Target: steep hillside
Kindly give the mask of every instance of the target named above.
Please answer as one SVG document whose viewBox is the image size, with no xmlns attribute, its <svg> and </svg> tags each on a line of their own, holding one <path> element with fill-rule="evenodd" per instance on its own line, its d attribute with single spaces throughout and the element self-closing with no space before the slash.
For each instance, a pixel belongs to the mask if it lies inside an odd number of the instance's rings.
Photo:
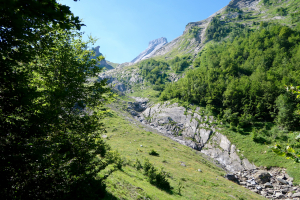
<svg viewBox="0 0 300 200">
<path fill-rule="evenodd" d="M 111 85 L 122 97 L 124 102 L 123 108 L 135 119 L 136 123 L 159 133 L 182 145 L 187 146 L 209 157 L 227 173 L 235 173 L 235 178 L 239 177 L 244 186 L 263 196 L 270 198 L 281 198 L 298 197 L 300 189 L 294 186 L 300 183 L 300 173 L 298 165 L 273 153 L 270 147 L 276 144 L 289 145 L 299 152 L 300 145 L 296 138 L 300 135 L 299 129 L 300 117 L 296 112 L 300 101 L 291 93 L 286 91 L 285 85 L 300 85 L 299 79 L 300 37 L 300 14 L 299 10 L 300 2 L 296 0 L 232 0 L 230 4 L 203 21 L 188 23 L 182 36 L 164 45 L 153 53 L 151 57 L 135 64 L 127 63 L 120 65 L 115 69 L 99 75 L 99 79 L 106 78 Z M 260 173 L 269 174 L 270 178 L 267 182 L 256 180 L 245 179 L 245 171 L 255 177 Z M 265 171 L 260 172 L 258 168 Z"/>
<path fill-rule="evenodd" d="M 160 200 L 171 199 L 188 199 L 186 200 L 198 199 L 263 199 L 261 196 L 242 187 L 235 183 L 223 177 L 227 173 L 197 151 L 193 150 L 159 134 L 159 132 L 136 121 L 126 110 L 127 105 L 122 103 L 122 100 L 111 105 L 110 117 L 104 120 L 108 130 L 104 137 L 107 143 L 111 146 L 113 150 L 117 150 L 123 161 L 122 170 L 114 172 L 106 179 L 107 190 L 110 194 L 105 199 L 154 199 Z M 166 172 L 168 181 L 171 186 L 171 190 L 161 189 L 155 185 L 155 182 L 151 183 L 144 170 L 145 162 L 148 159 L 159 171 L 162 169 Z M 149 154 L 153 151 L 157 152 L 157 154 Z"/>
<path fill-rule="evenodd" d="M 202 50 L 202 49 L 209 41 L 214 40 L 218 41 L 230 35 L 235 35 L 239 32 L 235 29 L 241 29 L 248 28 L 252 29 L 261 22 L 273 22 L 291 26 L 295 26 L 299 19 L 299 2 L 296 0 L 232 0 L 227 6 L 215 13 L 206 19 L 201 21 L 188 23 L 182 35 L 165 45 L 154 53 L 151 57 L 163 57 L 167 59 L 173 58 L 174 56 L 188 54 L 195 55 Z"/>
</svg>

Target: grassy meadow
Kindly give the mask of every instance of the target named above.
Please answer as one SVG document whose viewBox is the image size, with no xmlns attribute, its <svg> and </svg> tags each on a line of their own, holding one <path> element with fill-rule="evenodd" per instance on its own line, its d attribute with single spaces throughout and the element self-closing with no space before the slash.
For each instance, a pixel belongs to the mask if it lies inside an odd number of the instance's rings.
<svg viewBox="0 0 300 200">
<path fill-rule="evenodd" d="M 112 149 L 118 151 L 124 160 L 124 165 L 121 170 L 116 171 L 111 174 L 106 181 L 107 186 L 107 190 L 109 194 L 105 199 L 200 199 L 262 199 L 264 198 L 224 178 L 225 172 L 206 159 L 198 152 L 188 147 L 181 145 L 166 137 L 159 134 L 154 131 L 145 130 L 145 127 L 137 122 L 126 112 L 118 111 L 112 107 L 110 115 L 103 121 L 107 128 L 106 141 Z M 145 159 L 148 159 L 155 167 L 159 169 L 163 168 L 167 172 L 169 181 L 172 189 L 168 191 L 164 191 L 149 183 L 147 176 L 144 175 L 142 169 L 138 170 L 133 166 L 137 159 L 143 164 Z M 149 155 L 150 150 L 154 150 L 160 155 L 156 156 Z M 201 172 L 197 171 L 201 168 Z"/>
</svg>

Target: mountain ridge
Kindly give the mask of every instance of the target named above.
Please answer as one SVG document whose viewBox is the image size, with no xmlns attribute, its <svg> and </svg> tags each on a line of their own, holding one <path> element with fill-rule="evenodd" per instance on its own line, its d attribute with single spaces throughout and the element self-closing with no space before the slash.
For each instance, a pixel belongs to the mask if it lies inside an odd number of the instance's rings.
<svg viewBox="0 0 300 200">
<path fill-rule="evenodd" d="M 104 67 L 108 70 L 111 70 L 115 68 L 118 64 L 110 62 L 111 61 L 106 61 L 106 60 L 104 57 L 98 64 L 98 66 L 102 68 Z M 103 54 L 99 51 L 100 47 L 101 46 L 95 46 L 97 47 L 93 47 L 92 49 L 95 53 L 95 56 L 91 57 L 94 58 L 99 56 L 103 56 Z"/>
<path fill-rule="evenodd" d="M 148 48 L 141 53 L 135 58 L 130 62 L 132 63 L 136 63 L 142 60 L 152 57 L 152 56 L 155 52 L 157 50 L 163 46 L 168 43 L 167 40 L 167 38 L 163 37 L 156 39 L 149 42 Z"/>
</svg>

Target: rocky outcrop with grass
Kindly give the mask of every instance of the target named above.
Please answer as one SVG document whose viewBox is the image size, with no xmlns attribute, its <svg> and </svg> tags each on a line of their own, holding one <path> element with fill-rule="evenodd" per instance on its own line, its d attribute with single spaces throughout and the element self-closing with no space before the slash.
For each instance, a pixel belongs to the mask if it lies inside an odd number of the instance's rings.
<svg viewBox="0 0 300 200">
<path fill-rule="evenodd" d="M 138 68 L 128 69 L 123 69 L 120 65 L 114 69 L 107 71 L 104 72 L 98 75 L 98 80 L 101 80 L 106 79 L 109 86 L 114 90 L 122 93 L 131 92 L 130 88 L 135 84 L 139 83 L 143 83 L 144 79 L 143 78 L 140 74 L 140 72 Z"/>
<path fill-rule="evenodd" d="M 162 104 L 156 104 L 151 107 L 147 107 L 147 99 L 139 98 L 135 98 L 136 102 L 128 102 L 128 111 L 138 120 L 142 123 L 147 125 L 155 129 L 161 133 L 179 143 L 190 147 L 201 152 L 206 155 L 212 158 L 228 172 L 238 172 L 242 170 L 256 169 L 255 165 L 249 162 L 247 158 L 241 159 L 239 156 L 235 145 L 230 142 L 227 137 L 219 132 L 219 128 L 216 127 L 217 123 L 213 116 L 207 116 L 204 111 L 199 108 L 192 110 L 188 110 L 176 103 L 172 104 L 169 101 Z"/>
</svg>

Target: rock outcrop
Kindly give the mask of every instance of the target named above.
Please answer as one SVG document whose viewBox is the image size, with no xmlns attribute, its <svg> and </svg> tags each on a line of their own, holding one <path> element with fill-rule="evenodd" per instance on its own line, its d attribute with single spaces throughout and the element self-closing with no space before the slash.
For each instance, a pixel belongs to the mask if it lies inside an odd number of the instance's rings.
<svg viewBox="0 0 300 200">
<path fill-rule="evenodd" d="M 288 175 L 285 171 L 285 169 L 277 168 L 272 168 L 269 170 L 263 168 L 259 169 L 246 158 L 241 159 L 238 154 L 238 150 L 234 144 L 232 144 L 226 136 L 220 133 L 220 129 L 216 128 L 216 122 L 212 116 L 205 116 L 203 111 L 199 108 L 193 110 L 187 110 L 176 103 L 172 104 L 169 101 L 162 104 L 148 105 L 148 98 L 131 97 L 136 101 L 130 102 L 129 101 L 127 109 L 135 119 L 148 126 L 157 130 L 164 135 L 183 145 L 188 146 L 212 158 L 215 162 L 229 173 L 224 177 L 269 199 L 296 199 L 300 200 L 300 188 L 293 185 L 293 178 Z M 186 165 L 181 162 L 182 167 Z"/>
<path fill-rule="evenodd" d="M 101 60 L 98 65 L 100 67 L 104 67 L 108 70 L 114 69 L 113 67 L 106 62 L 105 58 Z M 99 52 L 100 46 L 98 46 L 94 48 L 91 49 L 95 52 L 95 56 L 91 58 L 99 57 L 97 56 L 103 56 L 102 53 Z"/>
<path fill-rule="evenodd" d="M 155 51 L 159 49 L 163 46 L 168 43 L 166 38 L 162 37 L 157 39 L 156 39 L 149 42 L 149 45 L 147 49 L 141 53 L 134 59 L 130 62 L 132 63 L 136 63 L 142 60 L 152 57 L 152 56 L 155 52 Z"/>
<path fill-rule="evenodd" d="M 257 6 L 260 0 L 232 0 L 229 4 L 228 6 L 233 8 L 237 8 L 241 9 L 246 8 L 249 10 L 257 10 Z"/>
<path fill-rule="evenodd" d="M 183 107 L 179 107 L 177 103 L 173 104 L 166 102 L 163 104 L 156 104 L 151 107 L 146 107 L 147 101 L 144 99 L 136 99 L 136 102 L 132 102 L 128 103 L 128 111 L 139 121 L 157 130 L 161 133 L 179 143 L 190 147 L 201 152 L 206 155 L 212 158 L 223 168 L 229 172 L 237 172 L 243 170 L 256 169 L 255 165 L 250 163 L 247 159 L 242 159 L 238 156 L 236 146 L 230 142 L 226 136 L 220 133 L 218 128 L 216 126 L 216 121 L 213 116 L 205 116 L 203 111 L 198 108 L 195 111 L 187 110 Z"/>
<path fill-rule="evenodd" d="M 259 10 L 259 8 L 258 4 L 261 0 L 231 0 L 231 2 L 226 6 L 213 14 L 206 19 L 199 21 L 195 22 L 191 22 L 187 24 L 184 31 L 182 35 L 173 40 L 156 51 L 152 54 L 152 57 L 158 56 L 162 56 L 164 55 L 167 59 L 169 53 L 175 51 L 193 54 L 195 55 L 202 50 L 205 45 L 206 41 L 206 31 L 209 26 L 212 19 L 219 14 L 223 14 L 223 16 L 219 17 L 223 19 L 226 16 L 230 17 L 231 16 L 236 18 L 237 14 L 228 16 L 228 14 L 224 14 L 224 11 L 229 7 L 234 8 L 245 9 L 248 11 L 255 11 Z M 199 29 L 198 33 L 196 37 L 192 39 L 187 39 L 186 36 L 191 28 L 193 28 L 194 27 L 198 27 Z M 190 44 L 184 49 L 182 49 L 182 44 L 187 42 Z"/>
<path fill-rule="evenodd" d="M 107 71 L 103 72 L 105 73 L 98 74 L 98 80 L 101 80 L 106 79 L 109 86 L 115 90 L 121 92 L 121 93 L 132 92 L 131 87 L 135 84 L 139 83 L 143 83 L 143 79 L 138 68 L 132 69 L 133 70 L 129 69 L 124 70 L 120 65 L 114 69 Z"/>
</svg>

